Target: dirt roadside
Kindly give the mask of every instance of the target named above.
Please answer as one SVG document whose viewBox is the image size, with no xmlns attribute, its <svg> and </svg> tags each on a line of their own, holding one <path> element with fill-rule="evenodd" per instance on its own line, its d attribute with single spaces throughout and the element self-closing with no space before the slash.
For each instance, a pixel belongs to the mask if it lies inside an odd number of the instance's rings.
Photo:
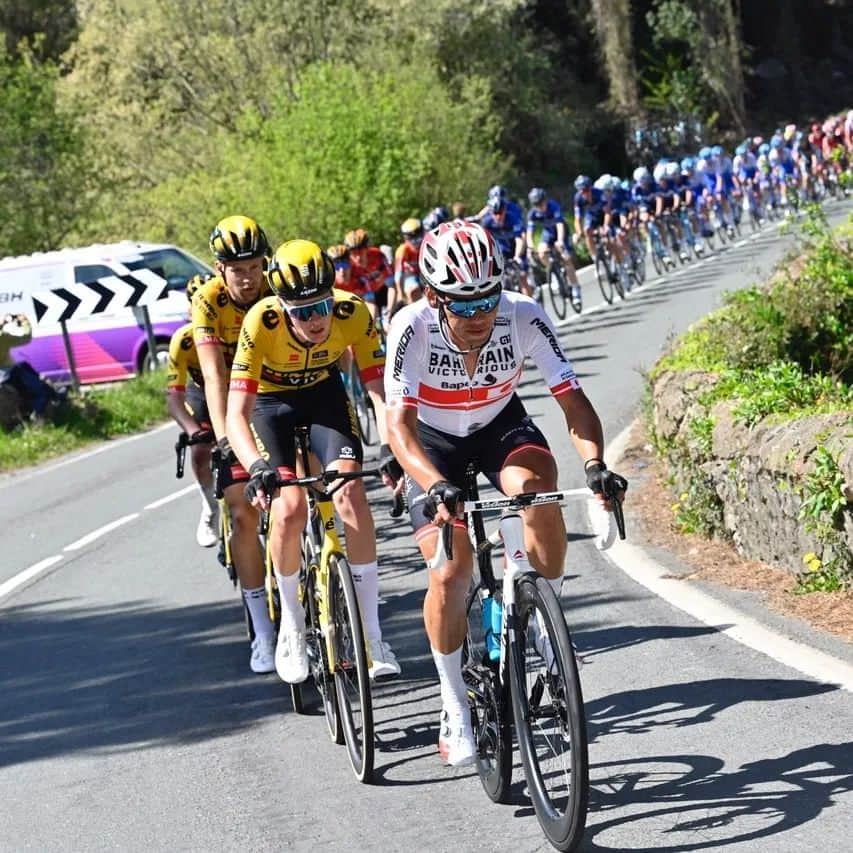
<svg viewBox="0 0 853 853">
<path fill-rule="evenodd" d="M 804 595 L 795 593 L 795 580 L 791 574 L 758 561 L 743 559 L 731 545 L 720 541 L 709 541 L 697 535 L 678 533 L 674 527 L 672 505 L 676 499 L 665 484 L 663 467 L 654 454 L 643 427 L 638 421 L 632 429 L 621 461 L 614 467 L 631 481 L 628 496 L 632 529 L 632 543 L 640 545 L 647 544 L 668 550 L 693 569 L 685 578 L 694 578 L 731 588 L 759 592 L 765 605 L 783 616 L 798 618 L 815 628 L 853 643 L 853 593 L 812 593 Z"/>
</svg>

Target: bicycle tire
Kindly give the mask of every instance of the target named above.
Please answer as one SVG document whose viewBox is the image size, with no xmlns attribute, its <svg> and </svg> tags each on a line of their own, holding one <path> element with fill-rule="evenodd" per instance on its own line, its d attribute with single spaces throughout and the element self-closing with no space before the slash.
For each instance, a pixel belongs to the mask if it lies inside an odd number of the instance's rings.
<svg viewBox="0 0 853 853">
<path fill-rule="evenodd" d="M 566 622 L 555 594 L 545 579 L 531 573 L 519 577 L 516 590 L 518 629 L 509 647 L 509 677 L 515 728 L 528 789 L 538 820 L 547 838 L 556 849 L 566 851 L 575 849 L 583 835 L 588 805 L 589 785 L 588 754 L 584 707 L 575 658 Z M 531 622 L 544 627 L 553 652 L 553 662 L 546 664 L 543 656 L 536 651 Z M 560 767 L 554 772 L 543 768 L 545 761 L 559 751 Z M 530 669 L 538 665 L 543 671 L 531 679 Z M 567 755 L 571 766 L 565 767 Z"/>
<path fill-rule="evenodd" d="M 604 300 L 609 304 L 613 304 L 613 288 L 606 262 L 602 252 L 597 252 L 594 263 L 595 274 Z"/>
<path fill-rule="evenodd" d="M 547 290 L 550 296 L 550 302 L 558 319 L 562 320 L 565 319 L 567 312 L 567 287 L 565 275 L 560 262 L 556 260 L 552 260 L 548 265 L 546 280 L 542 287 Z M 555 293 L 555 284 L 557 289 Z"/>
<path fill-rule="evenodd" d="M 466 610 L 468 625 L 462 649 L 462 669 L 467 691 L 473 731 L 477 742 L 476 768 L 482 785 L 488 797 L 495 803 L 509 803 L 512 774 L 512 748 L 511 715 L 505 690 L 501 687 L 496 664 L 491 664 L 488 660 L 485 644 L 482 603 L 479 583 L 469 591 L 466 601 Z"/>
<path fill-rule="evenodd" d="M 631 247 L 632 269 L 632 274 L 637 286 L 642 286 L 646 278 L 646 272 L 645 247 L 636 244 Z"/>
<path fill-rule="evenodd" d="M 338 700 L 339 715 L 343 725 L 344 738 L 353 771 L 359 781 L 367 783 L 371 781 L 374 767 L 374 730 L 372 700 L 364 633 L 352 574 L 346 558 L 341 554 L 333 554 L 329 556 L 330 613 L 334 635 L 335 661 L 334 678 Z"/>
<path fill-rule="evenodd" d="M 371 421 L 375 418 L 371 401 L 363 385 L 357 364 L 354 360 L 350 366 L 349 385 L 351 402 L 358 422 L 362 440 L 365 445 L 372 445 L 376 443 Z"/>
<path fill-rule="evenodd" d="M 616 293 L 622 301 L 625 299 L 625 289 L 623 284 L 621 267 L 612 254 L 608 258 L 608 266 L 612 283 Z"/>
</svg>

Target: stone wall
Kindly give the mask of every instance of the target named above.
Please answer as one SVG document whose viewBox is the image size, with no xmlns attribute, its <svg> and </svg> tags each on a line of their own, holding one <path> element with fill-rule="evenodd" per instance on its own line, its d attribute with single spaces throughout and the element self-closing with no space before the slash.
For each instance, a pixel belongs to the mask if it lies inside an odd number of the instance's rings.
<svg viewBox="0 0 853 853">
<path fill-rule="evenodd" d="M 708 411 L 696 399 L 717 380 L 711 374 L 696 372 L 662 372 L 653 384 L 653 425 L 659 445 L 670 448 L 670 458 L 680 460 L 680 469 L 674 472 L 677 480 L 692 476 L 706 479 L 721 503 L 721 529 L 716 533 L 731 539 L 740 553 L 796 572 L 803 571 L 803 556 L 810 552 L 821 553 L 821 546 L 798 519 L 805 477 L 814 470 L 813 454 L 822 445 L 836 458 L 847 485 L 847 507 L 843 515 L 843 534 L 849 552 L 853 552 L 853 413 L 817 416 L 775 424 L 769 419 L 749 428 L 734 421 L 731 402 L 719 402 Z M 699 438 L 690 422 L 709 415 L 714 423 L 709 452 L 707 437 Z"/>
</svg>

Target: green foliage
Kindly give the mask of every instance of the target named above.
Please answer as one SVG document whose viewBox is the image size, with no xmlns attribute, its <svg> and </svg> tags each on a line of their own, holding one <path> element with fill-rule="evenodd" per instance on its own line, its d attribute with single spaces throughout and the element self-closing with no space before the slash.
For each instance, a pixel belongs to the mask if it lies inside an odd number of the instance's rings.
<svg viewBox="0 0 853 853">
<path fill-rule="evenodd" d="M 711 110 L 707 96 L 707 88 L 703 83 L 697 66 L 684 63 L 682 54 L 669 53 L 661 54 L 649 51 L 641 51 L 646 65 L 639 79 L 645 91 L 643 102 L 650 109 L 664 113 L 673 112 L 680 114 L 707 116 Z"/>
<path fill-rule="evenodd" d="M 67 232 L 71 218 L 83 205 L 88 169 L 83 156 L 81 134 L 74 116 L 57 105 L 54 90 L 58 71 L 50 64 L 38 64 L 29 57 L 13 58 L 0 45 L 0 111 L 3 117 L 0 127 L 0 219 L 4 224 L 0 238 L 0 256 L 56 248 Z"/>
<path fill-rule="evenodd" d="M 72 397 L 69 404 L 57 417 L 55 422 L 36 425 L 27 424 L 8 433 L 0 432 L 0 472 L 39 462 L 98 440 L 102 440 L 125 434 L 132 434 L 166 419 L 165 398 L 165 377 L 162 370 L 122 382 L 114 387 L 88 390 L 84 397 Z"/>
<path fill-rule="evenodd" d="M 805 569 L 798 578 L 798 592 L 832 591 L 853 586 L 853 558 L 842 534 L 843 526 L 843 516 L 847 503 L 844 493 L 844 476 L 831 452 L 825 446 L 819 446 L 814 453 L 814 468 L 805 478 L 799 518 L 805 522 L 805 528 L 814 535 L 821 546 L 821 554 L 811 553 L 804 556 Z"/>
<path fill-rule="evenodd" d="M 244 212 L 260 220 L 274 244 L 300 235 L 324 243 L 340 242 L 346 230 L 359 226 L 368 226 L 373 242 L 396 242 L 400 221 L 447 199 L 473 197 L 506 170 L 506 164 L 488 143 L 495 129 L 489 116 L 487 96 L 474 79 L 465 89 L 451 92 L 426 70 L 367 71 L 343 64 L 319 63 L 306 70 L 291 96 L 282 93 L 269 103 L 266 117 L 253 109 L 241 117 L 234 132 L 219 131 L 215 155 L 204 169 L 177 175 L 133 199 L 129 205 L 140 214 L 146 235 L 160 239 L 171 239 L 189 247 L 198 247 L 217 218 L 227 212 Z"/>
<path fill-rule="evenodd" d="M 73 0 L 0 0 L 0 29 L 5 37 L 5 47 L 11 55 L 30 55 L 40 62 L 58 60 L 73 42 L 77 35 L 78 27 L 76 4 Z"/>
</svg>

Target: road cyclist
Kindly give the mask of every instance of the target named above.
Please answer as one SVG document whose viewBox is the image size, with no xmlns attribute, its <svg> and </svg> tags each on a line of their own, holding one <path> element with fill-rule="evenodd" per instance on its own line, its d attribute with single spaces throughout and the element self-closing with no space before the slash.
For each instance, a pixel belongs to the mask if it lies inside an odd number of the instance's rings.
<svg viewBox="0 0 853 853">
<path fill-rule="evenodd" d="M 363 450 L 357 422 L 336 366 L 341 354 L 351 346 L 366 390 L 373 400 L 380 437 L 385 438 L 385 412 L 382 373 L 385 359 L 368 307 L 358 296 L 334 289 L 335 268 L 327 253 L 310 240 L 288 240 L 278 248 L 268 266 L 267 279 L 273 295 L 261 300 L 246 315 L 232 369 L 226 428 L 239 462 L 249 474 L 245 493 L 255 509 L 271 509 L 269 543 L 281 604 L 281 622 L 275 652 L 275 668 L 284 682 L 301 683 L 308 675 L 304 614 L 298 591 L 302 533 L 307 511 L 303 489 L 277 489 L 276 482 L 296 476 L 295 430 L 300 425 L 309 425 L 310 446 L 322 466 L 344 472 L 362 469 Z M 383 639 L 378 614 L 378 572 L 374 523 L 362 479 L 350 481 L 334 493 L 335 509 L 343 523 L 348 554 L 371 659 L 371 677 L 393 676 L 401 672 L 392 649 Z M 395 469 L 386 444 L 380 452 L 380 467 Z"/>
<path fill-rule="evenodd" d="M 180 441 L 190 448 L 191 467 L 200 493 L 202 506 L 196 532 L 196 541 L 202 547 L 212 547 L 218 541 L 218 503 L 214 493 L 213 476 L 211 469 L 211 446 L 214 436 L 204 392 L 204 381 L 193 336 L 193 324 L 189 321 L 173 333 L 170 341 L 167 374 L 167 410 L 183 432 Z M 189 301 L 208 278 L 197 274 L 186 283 L 186 296 Z"/>
<path fill-rule="evenodd" d="M 422 220 L 416 217 L 410 217 L 403 222 L 400 229 L 402 241 L 395 249 L 394 258 L 394 280 L 396 291 L 396 301 L 401 305 L 417 301 L 422 295 L 422 290 L 418 272 L 418 254 L 424 231 Z"/>
<path fill-rule="evenodd" d="M 478 460 L 481 471 L 505 494 L 556 489 L 557 467 L 545 437 L 526 412 L 516 392 L 525 356 L 538 366 L 565 417 L 568 432 L 584 464 L 588 484 L 597 493 L 616 476 L 604 464 L 601 424 L 559 343 L 551 321 L 536 301 L 502 289 L 506 261 L 494 237 L 477 223 L 454 220 L 424 235 L 418 263 L 426 291 L 424 299 L 399 311 L 389 335 L 385 374 L 389 443 L 406 473 L 407 500 L 415 539 L 426 562 L 434 556 L 440 527 L 452 524 L 452 558 L 429 570 L 423 617 L 441 687 L 442 712 L 438 745 L 440 757 L 451 766 L 473 764 L 477 753 L 462 673 L 462 647 L 467 625 L 466 596 L 472 576 L 472 553 L 465 522 L 457 512 L 468 462 Z M 532 565 L 560 594 L 567 540 L 562 516 L 555 505 L 532 507 L 524 513 L 525 539 Z"/>
<path fill-rule="evenodd" d="M 380 248 L 371 245 L 369 234 L 364 228 L 358 228 L 347 232 L 344 238 L 344 244 L 348 250 L 348 256 L 353 269 L 352 274 L 355 281 L 360 282 L 363 288 L 359 294 L 366 303 L 375 323 L 382 327 L 384 318 L 394 310 L 396 298 L 393 269 Z"/>
<path fill-rule="evenodd" d="M 231 450 L 226 430 L 226 416 L 229 376 L 244 318 L 249 310 L 268 290 L 264 273 L 269 246 L 265 233 L 256 221 L 244 215 L 232 215 L 221 220 L 210 233 L 210 247 L 215 259 L 216 276 L 198 288 L 192 298 L 193 337 L 204 382 L 204 394 L 221 460 L 218 478 L 230 520 L 230 550 L 251 624 L 251 644 L 250 667 L 254 673 L 274 672 L 275 631 L 266 606 L 263 563 L 257 539 L 258 513 L 245 497 L 244 488 L 250 476 Z"/>
</svg>

